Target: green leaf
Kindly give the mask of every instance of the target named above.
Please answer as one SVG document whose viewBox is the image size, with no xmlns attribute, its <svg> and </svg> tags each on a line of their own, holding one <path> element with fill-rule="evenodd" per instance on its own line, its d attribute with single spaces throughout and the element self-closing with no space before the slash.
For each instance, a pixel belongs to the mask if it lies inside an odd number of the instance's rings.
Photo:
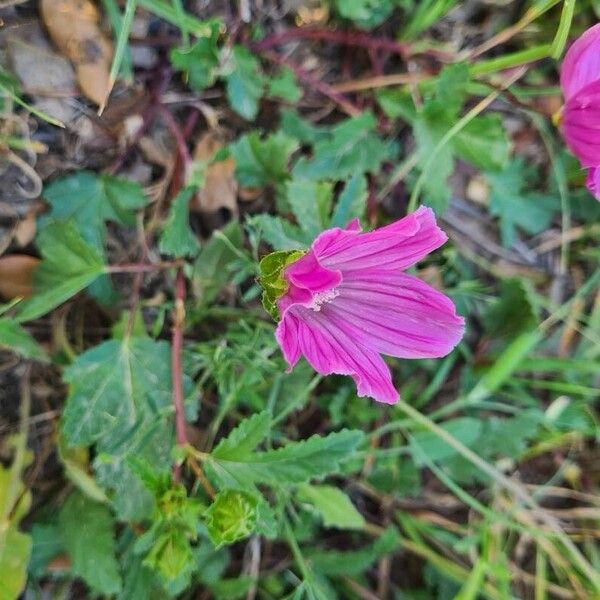
<svg viewBox="0 0 600 600">
<path fill-rule="evenodd" d="M 210 455 L 207 459 L 207 464 L 223 484 L 233 488 L 251 488 L 257 483 L 276 485 L 284 483 L 300 483 L 338 471 L 342 462 L 350 458 L 363 437 L 363 433 L 359 431 L 343 430 L 324 437 L 315 435 L 304 441 L 290 443 L 280 449 L 253 453 L 234 459 L 221 458 Z"/>
<path fill-rule="evenodd" d="M 535 300 L 534 291 L 529 281 L 521 278 L 508 278 L 501 281 L 499 295 L 483 316 L 483 321 L 488 335 L 494 339 L 503 338 L 510 339 L 523 332 L 531 330 L 538 324 L 539 314 L 539 308 Z"/>
<path fill-rule="evenodd" d="M 8 318 L 0 318 L 0 347 L 16 351 L 26 358 L 47 361 L 48 359 L 47 355 L 32 337 L 16 322 Z"/>
<path fill-rule="evenodd" d="M 246 48 L 240 45 L 234 45 L 229 63 L 227 67 L 228 73 L 226 77 L 226 88 L 228 101 L 233 110 L 247 120 L 254 120 L 258 113 L 259 101 L 262 96 L 265 82 L 258 59 Z"/>
<path fill-rule="evenodd" d="M 366 112 L 348 119 L 330 129 L 326 138 L 319 139 L 315 144 L 312 158 L 301 157 L 297 162 L 293 170 L 294 176 L 298 178 L 340 180 L 357 173 L 378 172 L 382 161 L 391 158 L 394 152 L 392 146 L 380 139 L 375 132 L 376 122 L 375 118 L 371 112 Z"/>
<path fill-rule="evenodd" d="M 159 245 L 160 252 L 177 258 L 184 257 L 192 257 L 196 255 L 199 249 L 199 241 L 189 225 L 189 203 L 196 190 L 195 186 L 190 186 L 181 190 L 174 199 L 160 238 Z"/>
<path fill-rule="evenodd" d="M 0 587 L 0 600 L 15 600 L 19 597 L 26 583 L 26 571 L 32 544 L 30 536 L 22 533 L 14 527 L 9 527 L 4 534 L 2 542 L 0 546 L 0 576 L 2 583 Z"/>
<path fill-rule="evenodd" d="M 219 60 L 219 51 L 217 45 L 220 27 L 218 22 L 214 22 L 209 24 L 211 31 L 210 35 L 201 38 L 194 44 L 188 47 L 176 48 L 172 49 L 170 53 L 170 61 L 174 68 L 184 72 L 190 87 L 193 91 L 199 91 L 211 86 L 215 83 L 218 74 Z"/>
<path fill-rule="evenodd" d="M 149 461 L 156 468 L 169 468 L 172 441 L 170 348 L 165 341 L 156 342 L 148 338 L 126 338 L 122 340 L 109 340 L 83 353 L 64 371 L 63 378 L 70 386 L 61 425 L 68 446 L 87 446 L 96 443 L 97 456 L 94 465 L 99 483 L 113 491 L 113 502 L 120 518 L 127 520 L 144 516 L 152 509 L 152 497 L 129 468 L 127 460 L 130 455 Z"/>
<path fill-rule="evenodd" d="M 31 576 L 37 579 L 42 577 L 46 574 L 48 565 L 51 560 L 65 551 L 62 542 L 58 525 L 54 523 L 34 523 L 31 528 L 30 532 L 32 541 L 31 555 L 28 566 L 28 570 Z"/>
<path fill-rule="evenodd" d="M 238 221 L 230 221 L 220 232 L 221 236 L 213 234 L 211 238 L 202 248 L 194 264 L 192 280 L 196 295 L 204 305 L 210 304 L 225 285 L 231 281 L 231 273 L 228 267 L 238 259 L 236 248 L 241 252 L 243 248 L 241 227 Z"/>
<path fill-rule="evenodd" d="M 70 221 L 64 222 L 53 222 L 47 225 L 39 232 L 36 242 L 43 256 L 43 260 L 34 272 L 33 282 L 34 286 L 34 295 L 21 304 L 15 320 L 22 322 L 37 318 L 50 311 L 95 281 L 106 269 L 98 252 L 84 241 L 74 224 Z"/>
<path fill-rule="evenodd" d="M 222 439 L 212 452 L 213 457 L 229 460 L 235 460 L 242 459 L 256 449 L 257 446 L 266 438 L 270 431 L 271 427 L 271 417 L 269 411 L 263 411 L 245 419 L 233 430 L 229 434 L 226 438 Z"/>
<path fill-rule="evenodd" d="M 341 490 L 333 486 L 325 485 L 315 485 L 303 484 L 297 488 L 297 499 L 302 502 L 306 502 L 314 507 L 314 509 L 322 516 L 324 527 L 334 527 L 342 529 L 362 529 L 365 525 L 365 520 L 352 503 L 349 497 Z"/>
<path fill-rule="evenodd" d="M 176 580 L 187 571 L 192 563 L 193 553 L 189 541 L 178 531 L 174 529 L 168 529 L 157 538 L 149 553 L 143 561 L 143 565 L 149 567 L 158 572 L 167 583 Z"/>
<path fill-rule="evenodd" d="M 327 225 L 332 199 L 333 187 L 330 182 L 323 181 L 319 182 L 307 179 L 295 178 L 286 184 L 287 200 L 299 226 L 304 234 L 303 238 L 308 246 Z"/>
<path fill-rule="evenodd" d="M 521 229 L 530 234 L 535 234 L 539 233 L 547 228 L 557 207 L 558 203 L 556 199 L 547 195 L 529 193 L 525 192 L 526 179 L 530 176 L 523 160 L 519 158 L 510 162 L 504 171 L 497 173 L 486 173 L 486 177 L 491 186 L 491 195 L 490 210 L 492 214 L 499 217 L 502 242 L 504 246 L 509 247 L 515 242 L 517 229 Z"/>
<path fill-rule="evenodd" d="M 365 213 L 368 194 L 366 176 L 359 174 L 355 174 L 347 181 L 334 210 L 331 221 L 331 226 L 343 228 L 347 226 L 349 222 L 355 218 L 363 219 Z"/>
<path fill-rule="evenodd" d="M 373 543 L 359 550 L 343 552 L 315 550 L 307 551 L 306 555 L 315 570 L 325 575 L 332 576 L 354 576 L 360 574 L 378 559 L 394 552 L 399 546 L 399 533 L 394 527 L 390 527 Z"/>
<path fill-rule="evenodd" d="M 276 251 L 288 251 L 306 248 L 307 244 L 302 240 L 303 235 L 299 228 L 279 217 L 266 214 L 259 214 L 249 219 L 248 223 L 260 231 L 261 237 L 273 247 Z"/>
<path fill-rule="evenodd" d="M 93 501 L 76 492 L 70 495 L 60 510 L 58 521 L 62 540 L 71 562 L 71 569 L 76 576 L 81 577 L 95 592 L 103 594 L 114 594 L 119 592 L 122 584 L 116 557 L 116 545 L 113 532 L 115 523 L 109 509 L 105 506 Z"/>
<path fill-rule="evenodd" d="M 427 431 L 420 431 L 414 433 L 411 437 L 411 444 L 414 459 L 418 464 L 422 464 L 419 457 L 420 451 L 433 461 L 442 461 L 455 456 L 457 453 L 455 449 L 448 445 L 446 441 L 440 438 L 434 433 Z M 460 417 L 442 424 L 441 427 L 468 447 L 472 446 L 479 438 L 482 432 L 482 422 L 477 419 L 469 417 Z M 418 450 L 413 447 L 418 446 Z"/>
<path fill-rule="evenodd" d="M 492 171 L 500 170 L 506 166 L 509 158 L 509 142 L 500 115 L 494 114 L 480 116 L 470 121 L 452 140 L 452 144 L 457 156 L 462 159 L 483 170 Z"/>
<path fill-rule="evenodd" d="M 382 23 L 389 17 L 393 10 L 397 0 L 335 0 L 335 7 L 340 16 L 353 21 L 359 27 L 366 29 L 371 29 Z"/>
<path fill-rule="evenodd" d="M 272 183 L 280 183 L 289 178 L 289 163 L 292 153 L 298 149 L 298 142 L 280 131 L 270 135 L 263 139 L 256 130 L 240 137 L 237 142 L 231 145 L 231 151 L 236 163 L 236 177 L 241 186 L 260 187 Z"/>
<path fill-rule="evenodd" d="M 72 221 L 85 241 L 92 246 L 104 262 L 106 262 L 104 247 L 107 232 L 105 222 L 110 221 L 132 228 L 135 224 L 135 211 L 145 206 L 147 201 L 142 188 L 138 183 L 109 175 L 95 173 L 88 171 L 80 171 L 55 180 L 44 188 L 44 196 L 51 207 L 50 212 L 39 220 L 42 230 L 50 221 Z M 114 293 L 107 277 L 102 277 L 92 285 L 91 292 L 100 302 L 109 303 Z"/>
<path fill-rule="evenodd" d="M 255 530 L 257 523 L 257 515 L 258 501 L 255 496 L 243 491 L 233 490 L 225 490 L 218 493 L 213 502 L 204 515 L 208 533 L 216 547 L 226 544 L 231 544 L 247 537 Z"/>
<path fill-rule="evenodd" d="M 298 87 L 294 73 L 289 67 L 284 66 L 281 70 L 278 75 L 269 78 L 268 83 L 268 96 L 281 99 L 291 103 L 295 103 L 299 101 L 303 94 L 302 90 Z"/>
</svg>

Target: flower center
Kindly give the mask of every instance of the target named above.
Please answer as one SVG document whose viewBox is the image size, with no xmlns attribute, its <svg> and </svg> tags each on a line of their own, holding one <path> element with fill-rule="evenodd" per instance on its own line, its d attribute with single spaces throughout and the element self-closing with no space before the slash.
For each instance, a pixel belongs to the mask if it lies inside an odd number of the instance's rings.
<svg viewBox="0 0 600 600">
<path fill-rule="evenodd" d="M 316 293 L 313 297 L 311 303 L 309 304 L 309 308 L 316 312 L 319 312 L 324 304 L 326 304 L 330 302 L 339 295 L 339 291 L 335 289 L 325 291 Z"/>
</svg>

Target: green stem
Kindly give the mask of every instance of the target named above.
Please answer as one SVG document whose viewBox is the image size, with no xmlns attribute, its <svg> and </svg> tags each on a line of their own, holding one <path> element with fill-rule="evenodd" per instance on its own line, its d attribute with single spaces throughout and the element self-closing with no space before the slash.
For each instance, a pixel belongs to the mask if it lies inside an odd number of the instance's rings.
<svg viewBox="0 0 600 600">
<path fill-rule="evenodd" d="M 576 0 L 565 0 L 563 6 L 558 29 L 552 43 L 550 52 L 552 57 L 556 60 L 560 58 L 564 50 L 573 18 Z"/>
<path fill-rule="evenodd" d="M 545 44 L 536 47 L 487 60 L 478 62 L 469 68 L 469 72 L 472 77 L 489 74 L 537 61 L 551 56 L 551 44 Z"/>
</svg>

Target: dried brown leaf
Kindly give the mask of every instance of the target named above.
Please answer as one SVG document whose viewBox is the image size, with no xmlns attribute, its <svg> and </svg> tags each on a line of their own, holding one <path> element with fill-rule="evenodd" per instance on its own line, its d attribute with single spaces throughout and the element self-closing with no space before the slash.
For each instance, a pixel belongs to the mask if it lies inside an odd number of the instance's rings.
<svg viewBox="0 0 600 600">
<path fill-rule="evenodd" d="M 105 103 L 110 90 L 109 75 L 112 57 L 112 45 L 99 27 L 99 14 L 93 3 L 88 0 L 41 0 L 40 7 L 43 20 L 53 41 L 59 49 L 74 65 L 78 83 L 84 95 L 100 106 Z"/>
<path fill-rule="evenodd" d="M 228 209 L 232 214 L 237 215 L 238 211 L 236 196 L 237 196 L 237 183 L 234 175 L 235 169 L 235 162 L 232 157 L 222 161 L 215 162 L 208 167 L 204 186 L 198 192 L 190 207 L 191 211 L 210 213 L 215 212 L 222 208 Z M 202 135 L 197 144 L 194 153 L 194 159 L 204 161 L 210 161 L 219 149 L 223 147 L 223 142 L 219 134 L 213 131 L 209 131 Z"/>
<path fill-rule="evenodd" d="M 40 261 L 36 258 L 26 255 L 13 254 L 11 255 L 0 257 L 0 294 L 4 299 L 9 300 L 20 297 L 29 297 L 32 293 L 32 281 L 33 273 Z"/>
</svg>

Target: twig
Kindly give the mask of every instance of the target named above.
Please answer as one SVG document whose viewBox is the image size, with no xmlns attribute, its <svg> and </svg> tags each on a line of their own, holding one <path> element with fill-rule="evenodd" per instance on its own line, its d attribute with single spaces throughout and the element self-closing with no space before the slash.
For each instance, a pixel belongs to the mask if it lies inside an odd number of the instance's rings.
<svg viewBox="0 0 600 600">
<path fill-rule="evenodd" d="M 300 66 L 288 59 L 280 56 L 273 52 L 266 50 L 261 52 L 261 55 L 268 60 L 282 66 L 286 66 L 294 72 L 297 78 L 312 88 L 327 97 L 339 106 L 345 112 L 351 116 L 354 116 L 363 112 L 346 97 L 338 92 L 329 84 L 320 80 Z"/>
<path fill-rule="evenodd" d="M 182 267 L 178 267 L 175 284 L 175 306 L 173 315 L 172 334 L 171 362 L 172 372 L 172 393 L 175 416 L 176 442 L 178 446 L 184 447 L 188 445 L 185 424 L 183 389 L 183 375 L 182 360 L 183 338 L 183 325 L 185 318 L 185 281 Z M 181 477 L 181 468 L 178 464 L 173 467 L 173 477 L 176 482 L 180 481 Z"/>
</svg>

